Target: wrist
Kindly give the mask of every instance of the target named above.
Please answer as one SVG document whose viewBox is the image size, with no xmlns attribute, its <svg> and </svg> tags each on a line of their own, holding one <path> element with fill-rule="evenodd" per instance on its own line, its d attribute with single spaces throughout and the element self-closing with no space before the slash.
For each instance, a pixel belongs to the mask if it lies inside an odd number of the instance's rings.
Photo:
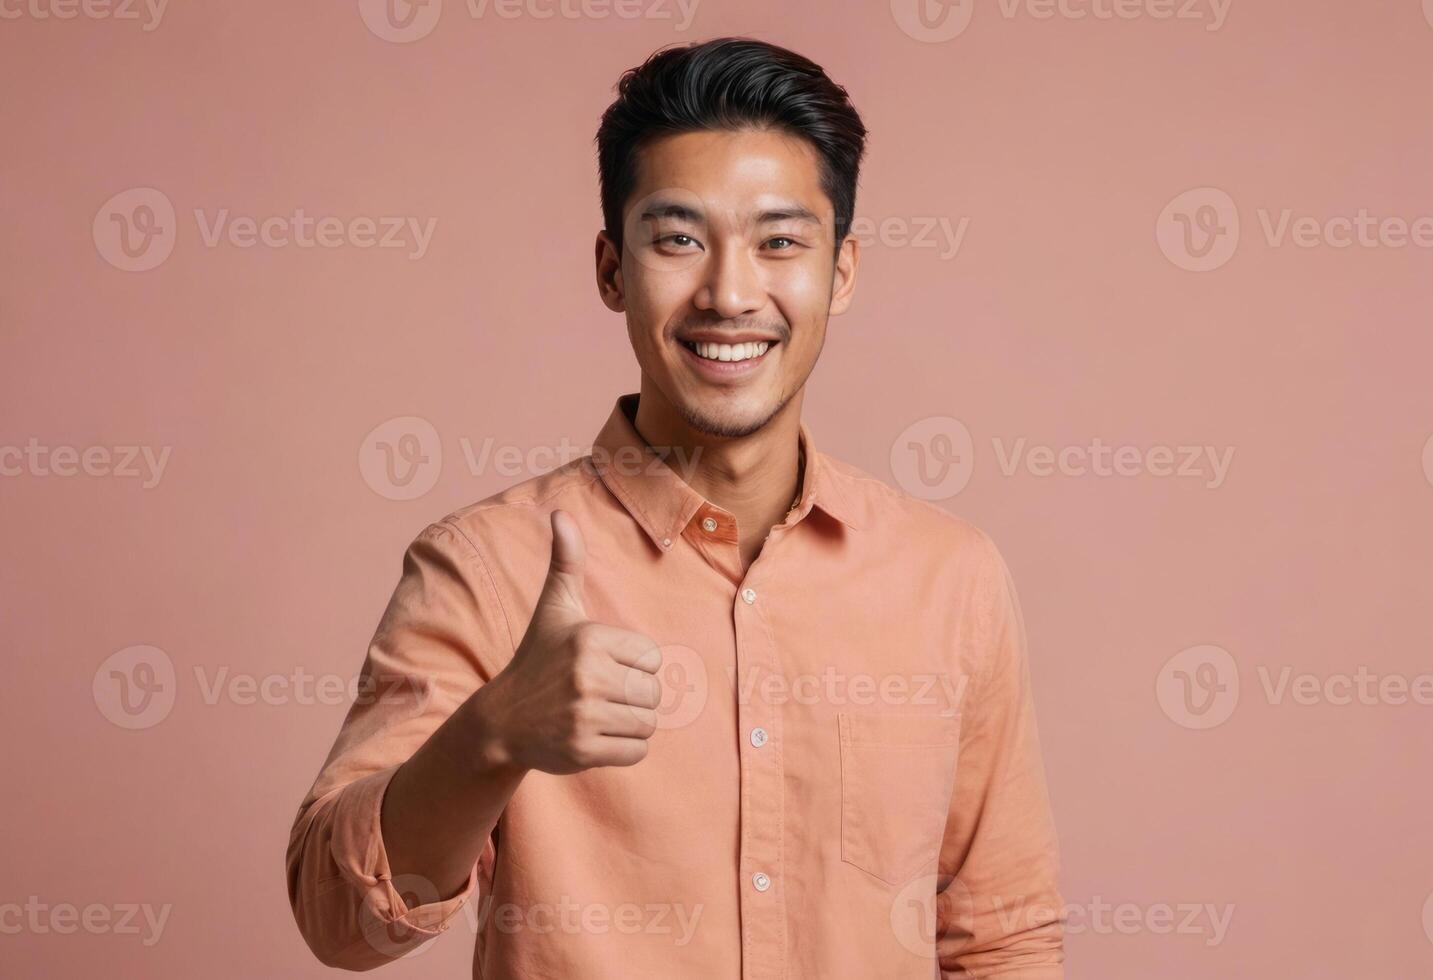
<svg viewBox="0 0 1433 980">
<path fill-rule="evenodd" d="M 490 709 L 491 700 L 495 693 L 494 689 L 485 683 L 459 709 L 462 719 L 460 738 L 470 777 L 476 779 L 485 779 L 504 776 L 519 777 L 527 770 L 515 761 L 512 744 L 500 722 L 500 714 Z"/>
</svg>

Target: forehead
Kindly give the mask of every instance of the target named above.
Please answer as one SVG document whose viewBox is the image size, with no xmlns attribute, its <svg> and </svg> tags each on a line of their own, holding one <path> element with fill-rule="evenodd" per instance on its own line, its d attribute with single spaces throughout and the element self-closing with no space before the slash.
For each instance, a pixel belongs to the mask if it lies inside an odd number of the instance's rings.
<svg viewBox="0 0 1433 980">
<path fill-rule="evenodd" d="M 674 191 L 681 195 L 694 195 L 713 209 L 744 216 L 779 202 L 799 204 L 819 215 L 828 215 L 832 207 L 821 186 L 819 153 L 807 140 L 787 133 L 770 130 L 721 131 L 689 132 L 656 138 L 640 149 L 637 156 L 637 182 L 629 204 L 663 191 Z"/>
</svg>

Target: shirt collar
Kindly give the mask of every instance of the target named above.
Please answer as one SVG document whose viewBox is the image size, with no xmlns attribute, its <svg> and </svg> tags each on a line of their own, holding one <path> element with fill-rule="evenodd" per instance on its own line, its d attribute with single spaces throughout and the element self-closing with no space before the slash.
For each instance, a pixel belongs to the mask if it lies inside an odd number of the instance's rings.
<svg viewBox="0 0 1433 980">
<path fill-rule="evenodd" d="M 618 395 L 610 414 L 593 443 L 592 462 L 607 487 L 660 549 L 668 550 L 699 510 L 713 505 L 681 478 L 677 471 L 692 458 L 677 451 L 668 452 L 663 463 L 659 453 L 646 444 L 632 422 L 640 393 Z M 793 523 L 802 520 L 814 506 L 855 530 L 860 528 L 842 476 L 835 471 L 827 457 L 815 450 L 809 428 L 803 419 L 799 426 L 799 440 L 806 456 L 800 496 Z"/>
</svg>

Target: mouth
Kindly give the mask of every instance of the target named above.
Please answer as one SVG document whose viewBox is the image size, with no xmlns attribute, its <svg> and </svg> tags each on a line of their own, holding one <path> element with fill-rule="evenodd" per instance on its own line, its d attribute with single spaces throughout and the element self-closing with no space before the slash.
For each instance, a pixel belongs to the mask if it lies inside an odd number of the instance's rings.
<svg viewBox="0 0 1433 980">
<path fill-rule="evenodd" d="M 686 351 L 685 357 L 700 375 L 714 381 L 728 381 L 744 379 L 756 371 L 771 358 L 774 350 L 779 345 L 779 341 L 756 341 L 732 344 L 678 340 L 679 345 Z"/>
</svg>

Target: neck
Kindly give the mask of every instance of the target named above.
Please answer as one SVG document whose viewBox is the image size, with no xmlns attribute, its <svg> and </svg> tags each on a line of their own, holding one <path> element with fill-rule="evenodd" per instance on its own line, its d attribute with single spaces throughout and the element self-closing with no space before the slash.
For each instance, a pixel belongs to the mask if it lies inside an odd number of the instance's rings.
<svg viewBox="0 0 1433 980">
<path fill-rule="evenodd" d="M 644 379 L 632 424 L 648 445 L 672 449 L 667 458 L 680 477 L 707 500 L 736 517 L 741 551 L 750 562 L 771 528 L 785 519 L 801 487 L 800 421 L 801 391 L 795 395 L 759 429 L 742 436 L 714 435 L 695 429 L 664 395 Z"/>
</svg>

